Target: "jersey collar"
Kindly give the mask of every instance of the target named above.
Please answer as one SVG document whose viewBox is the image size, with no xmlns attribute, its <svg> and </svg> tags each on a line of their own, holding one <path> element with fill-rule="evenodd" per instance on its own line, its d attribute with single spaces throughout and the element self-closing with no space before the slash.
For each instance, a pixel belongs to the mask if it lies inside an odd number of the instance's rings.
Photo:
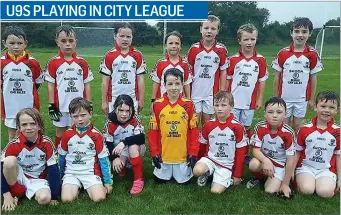
<svg viewBox="0 0 341 215">
<path fill-rule="evenodd" d="M 72 127 L 72 128 L 74 131 L 76 133 L 80 136 L 82 137 L 83 136 L 93 129 L 93 127 L 94 127 L 92 122 L 90 122 L 90 125 L 89 125 L 87 130 L 85 132 L 79 133 L 78 134 L 78 130 L 74 124 Z"/>
<path fill-rule="evenodd" d="M 121 52 L 121 50 L 118 44 L 116 42 L 115 47 L 115 49 Z M 134 50 L 134 46 L 133 48 L 132 44 L 129 48 L 129 49 L 128 53 L 133 50 Z"/>
<path fill-rule="evenodd" d="M 216 46 L 217 42 L 217 40 L 215 40 L 211 48 L 210 49 L 206 49 L 204 46 L 204 41 L 202 38 L 199 43 L 199 47 L 205 49 L 206 51 L 210 51 L 211 50 Z"/>
<path fill-rule="evenodd" d="M 331 120 L 327 122 L 327 128 L 333 127 L 332 126 L 334 123 L 334 119 L 331 119 Z M 311 121 L 313 125 L 317 128 L 317 116 L 315 116 Z M 319 129 L 322 130 L 326 130 L 324 129 Z"/>
<path fill-rule="evenodd" d="M 63 58 L 64 58 L 64 55 L 63 54 L 59 49 L 58 54 L 59 56 Z M 75 51 L 72 55 L 72 58 L 76 58 L 77 57 L 77 53 Z"/>
<path fill-rule="evenodd" d="M 6 58 L 8 58 L 14 61 L 15 62 L 16 62 L 20 61 L 24 59 L 28 59 L 28 52 L 26 52 L 25 50 L 18 56 L 16 56 L 9 51 L 6 51 Z"/>
<path fill-rule="evenodd" d="M 42 136 L 38 134 L 38 137 L 36 141 L 34 142 L 28 141 L 25 136 L 24 136 L 22 132 L 20 132 L 18 136 L 19 140 L 19 142 L 24 144 L 25 146 L 30 148 L 34 146 L 42 141 Z"/>
<path fill-rule="evenodd" d="M 280 126 L 278 128 L 276 133 L 275 134 L 271 133 L 271 126 L 266 120 L 266 131 L 271 137 L 272 138 L 276 137 L 280 132 L 284 124 L 284 122 L 282 122 Z"/>
<path fill-rule="evenodd" d="M 306 53 L 310 51 L 310 48 L 308 44 L 306 42 L 305 47 L 303 51 L 303 53 Z M 289 47 L 290 52 L 294 52 L 294 43 L 292 42 Z"/>
<path fill-rule="evenodd" d="M 179 54 L 178 59 L 179 60 L 178 63 L 175 64 L 171 63 L 170 59 L 168 54 L 165 54 L 165 59 L 167 59 L 171 64 L 176 65 L 177 65 L 182 62 L 182 58 Z"/>
<path fill-rule="evenodd" d="M 251 59 L 256 57 L 258 53 L 257 52 L 255 48 L 253 54 L 251 57 L 247 57 L 243 54 L 241 48 L 239 51 L 239 55 L 244 58 L 247 59 Z"/>
<path fill-rule="evenodd" d="M 177 100 L 174 104 L 172 104 L 170 103 L 167 93 L 165 93 L 164 96 L 164 98 L 171 107 L 175 107 L 179 102 L 181 98 L 180 93 Z"/>
</svg>

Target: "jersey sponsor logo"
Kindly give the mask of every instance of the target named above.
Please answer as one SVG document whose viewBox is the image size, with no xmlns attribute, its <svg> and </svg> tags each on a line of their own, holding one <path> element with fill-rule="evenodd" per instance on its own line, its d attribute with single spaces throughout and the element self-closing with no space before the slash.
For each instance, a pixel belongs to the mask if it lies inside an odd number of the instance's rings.
<svg viewBox="0 0 341 215">
<path fill-rule="evenodd" d="M 224 146 L 228 146 L 229 144 L 226 142 L 216 142 L 215 145 L 219 145 L 218 150 L 215 155 L 214 153 L 215 158 L 216 157 L 226 157 L 227 159 L 228 155 L 225 153 L 225 149 Z"/>
<path fill-rule="evenodd" d="M 289 70 L 289 73 L 292 73 L 292 80 L 291 78 L 288 82 L 288 84 L 302 84 L 302 81 L 298 78 L 300 77 L 300 73 L 303 73 L 303 70 Z"/>
<path fill-rule="evenodd" d="M 175 124 L 180 124 L 180 121 L 166 121 L 166 124 L 177 125 Z"/>
<path fill-rule="evenodd" d="M 72 164 L 85 164 L 84 160 L 83 162 L 82 159 L 82 155 L 80 154 L 76 154 L 75 157 L 74 161 L 72 161 Z"/>
<path fill-rule="evenodd" d="M 167 133 L 167 137 L 177 137 L 175 138 L 181 137 L 181 133 L 180 135 L 177 130 L 177 125 L 175 124 L 180 124 L 180 122 L 176 121 L 168 122 L 167 120 L 166 124 L 171 124 L 170 126 L 170 130 L 168 134 Z"/>
<path fill-rule="evenodd" d="M 323 158 L 323 151 L 324 151 L 328 150 L 324 147 L 315 147 L 314 145 L 313 149 L 316 150 L 314 156 L 308 159 L 311 161 L 319 163 L 325 163 L 325 160 Z"/>
<path fill-rule="evenodd" d="M 20 83 L 24 81 L 24 79 L 18 78 L 11 78 L 8 80 L 13 82 L 14 80 L 14 88 L 12 88 L 12 91 L 11 89 L 10 94 L 26 94 L 26 91 L 21 88 L 22 84 Z"/>
<path fill-rule="evenodd" d="M 266 153 L 268 157 L 273 158 L 275 157 L 275 154 L 279 153 L 275 150 L 273 150 L 266 148 L 264 148 L 264 150 Z"/>
<path fill-rule="evenodd" d="M 202 68 L 203 66 L 203 70 L 202 74 L 199 75 L 199 78 L 206 78 L 210 79 L 211 77 L 209 74 L 209 67 L 213 67 L 210 65 L 201 65 Z"/>
<path fill-rule="evenodd" d="M 117 83 L 120 84 L 131 84 L 131 81 L 129 81 L 128 76 L 128 72 L 132 72 L 129 70 L 118 70 L 118 72 L 121 72 L 121 77 L 118 81 Z"/>
<path fill-rule="evenodd" d="M 75 87 L 76 84 L 74 80 L 79 80 L 76 78 L 64 78 L 64 80 L 69 80 L 68 82 L 68 86 L 65 91 L 65 92 L 69 93 L 70 92 L 78 92 L 80 91 L 76 88 L 78 87 Z"/>
<path fill-rule="evenodd" d="M 28 165 L 22 164 L 22 168 L 27 171 L 30 172 L 32 171 L 34 167 L 39 166 L 39 164 L 30 164 Z"/>
<path fill-rule="evenodd" d="M 251 87 L 250 86 L 250 84 L 248 82 L 248 76 L 252 76 L 253 75 L 249 73 L 239 72 L 239 75 L 242 75 L 241 81 L 238 83 L 237 82 L 237 86 Z"/>
</svg>

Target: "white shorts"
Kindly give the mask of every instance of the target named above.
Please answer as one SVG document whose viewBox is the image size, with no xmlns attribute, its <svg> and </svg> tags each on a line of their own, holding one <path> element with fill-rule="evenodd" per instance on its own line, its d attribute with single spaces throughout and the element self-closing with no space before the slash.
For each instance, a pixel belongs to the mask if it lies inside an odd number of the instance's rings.
<svg viewBox="0 0 341 215">
<path fill-rule="evenodd" d="M 302 165 L 302 167 L 300 167 L 296 168 L 295 173 L 295 175 L 297 175 L 301 173 L 307 173 L 311 175 L 316 179 L 320 178 L 321 177 L 329 177 L 333 179 L 335 181 L 337 181 L 337 177 L 335 173 L 331 172 L 329 169 L 324 169 L 318 170 L 312 167 Z"/>
<path fill-rule="evenodd" d="M 53 125 L 55 125 L 57 127 L 71 127 L 73 124 L 72 120 L 69 113 L 67 112 L 62 112 L 62 116 L 60 117 L 60 121 L 56 122 L 58 121 L 53 121 Z"/>
<path fill-rule="evenodd" d="M 283 181 L 285 174 L 285 167 L 280 167 L 274 166 L 274 171 L 275 169 L 274 176 L 274 177 L 280 180 L 281 181 Z"/>
<path fill-rule="evenodd" d="M 16 124 L 16 119 L 14 118 L 5 118 L 4 124 L 9 128 L 17 129 Z"/>
<path fill-rule="evenodd" d="M 129 158 L 130 158 L 130 155 L 128 150 L 128 146 L 125 146 L 121 153 L 121 157 L 122 156 Z M 146 150 L 146 146 L 143 144 L 144 145 L 140 145 L 139 148 L 139 153 L 141 157 L 144 156 Z"/>
<path fill-rule="evenodd" d="M 213 101 L 213 97 L 212 99 L 200 100 L 192 100 L 193 103 L 195 107 L 195 111 L 196 113 L 200 113 L 202 112 L 208 114 L 214 114 Z"/>
<path fill-rule="evenodd" d="M 153 173 L 157 178 L 164 180 L 169 180 L 173 177 L 178 183 L 184 183 L 188 181 L 192 178 L 193 174 L 192 169 L 191 167 L 187 166 L 187 163 L 173 164 L 169 164 L 161 163 L 161 168 L 159 169 L 158 170 L 155 166 Z"/>
<path fill-rule="evenodd" d="M 98 184 L 103 185 L 101 178 L 102 177 L 100 177 L 96 175 L 79 175 L 69 174 L 65 174 L 63 178 L 63 184 L 61 185 L 70 184 L 77 185 L 80 189 L 83 185 L 84 189 L 87 189 L 93 186 Z"/>
<path fill-rule="evenodd" d="M 22 167 L 18 165 L 18 175 L 17 179 L 19 183 L 20 184 L 24 185 L 26 189 L 26 193 L 25 194 L 28 199 L 31 199 L 36 193 L 38 191 L 42 189 L 49 189 L 50 191 L 50 188 L 47 180 L 43 179 L 35 179 L 27 178 L 24 174 Z"/>
<path fill-rule="evenodd" d="M 113 109 L 114 105 L 115 102 L 116 98 L 117 97 L 113 97 L 112 100 L 112 102 L 109 102 L 109 113 L 113 111 L 114 107 Z M 138 114 L 138 103 L 136 99 L 133 99 L 134 103 L 135 113 Z"/>
<path fill-rule="evenodd" d="M 250 127 L 252 123 L 254 115 L 254 110 L 244 109 L 240 109 L 234 108 L 233 110 L 234 118 L 238 120 L 240 122 L 245 126 Z"/>
<path fill-rule="evenodd" d="M 292 116 L 292 115 L 297 118 L 304 118 L 306 114 L 307 108 L 307 102 L 296 102 L 290 103 L 292 102 L 286 102 L 287 111 L 286 112 L 286 117 L 288 118 Z"/>
<path fill-rule="evenodd" d="M 211 176 L 213 173 L 213 181 L 211 182 L 219 184 L 227 188 L 231 185 L 233 184 L 232 177 L 232 172 L 228 169 L 220 166 L 216 164 L 211 160 L 205 157 L 202 157 L 198 162 L 204 163 L 208 168 Z"/>
</svg>

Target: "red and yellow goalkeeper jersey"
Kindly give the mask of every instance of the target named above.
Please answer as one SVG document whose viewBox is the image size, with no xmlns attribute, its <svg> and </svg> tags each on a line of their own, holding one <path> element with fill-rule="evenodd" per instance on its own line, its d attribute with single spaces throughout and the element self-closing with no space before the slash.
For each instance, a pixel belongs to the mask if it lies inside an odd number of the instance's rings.
<svg viewBox="0 0 341 215">
<path fill-rule="evenodd" d="M 162 159 L 164 163 L 182 163 L 186 161 L 187 155 L 197 156 L 199 148 L 199 144 L 198 140 L 199 136 L 198 125 L 198 120 L 194 110 L 194 106 L 190 100 L 183 98 L 179 98 L 176 103 L 172 104 L 169 101 L 167 95 L 163 95 L 165 96 L 155 101 L 153 105 L 154 114 L 152 116 L 150 120 L 148 136 L 150 145 L 151 156 L 161 155 Z"/>
</svg>

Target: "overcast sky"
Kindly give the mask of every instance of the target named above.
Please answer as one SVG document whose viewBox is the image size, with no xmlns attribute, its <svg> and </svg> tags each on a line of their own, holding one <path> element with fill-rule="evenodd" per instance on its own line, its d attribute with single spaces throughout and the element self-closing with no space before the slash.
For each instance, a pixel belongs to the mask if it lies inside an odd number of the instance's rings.
<svg viewBox="0 0 341 215">
<path fill-rule="evenodd" d="M 322 27 L 325 21 L 327 21 L 331 19 L 335 19 L 340 16 L 340 11 L 341 3 L 339 2 L 296 2 L 262 2 L 258 2 L 258 8 L 265 8 L 269 10 L 270 14 L 269 20 L 270 22 L 274 21 L 278 21 L 281 23 L 292 21 L 294 17 L 308 17 L 313 23 L 314 27 Z M 149 21 L 148 20 L 147 22 L 154 26 L 155 22 Z"/>
</svg>

